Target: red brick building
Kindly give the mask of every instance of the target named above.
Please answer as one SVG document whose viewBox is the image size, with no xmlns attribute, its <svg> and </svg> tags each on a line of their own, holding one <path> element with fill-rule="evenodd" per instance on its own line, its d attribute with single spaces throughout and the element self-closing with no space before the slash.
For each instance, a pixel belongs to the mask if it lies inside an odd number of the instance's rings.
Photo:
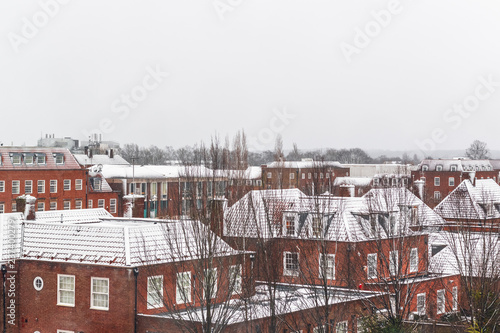
<svg viewBox="0 0 500 333">
<path fill-rule="evenodd" d="M 0 147 L 0 213 L 17 212 L 16 198 L 25 193 L 36 198 L 36 210 L 41 211 L 49 210 L 78 209 L 97 207 L 105 208 L 117 217 L 119 212 L 118 194 L 113 192 L 107 183 L 98 172 L 90 172 L 79 165 L 69 150 L 60 148 L 20 147 Z"/>
<path fill-rule="evenodd" d="M 307 194 L 321 194 L 327 191 L 332 194 L 333 183 L 336 177 L 342 177 L 349 176 L 349 168 L 342 166 L 339 162 L 304 160 L 302 161 L 285 161 L 273 162 L 267 165 L 262 166 L 263 185 L 265 189 L 290 189 L 297 188 Z"/>
</svg>

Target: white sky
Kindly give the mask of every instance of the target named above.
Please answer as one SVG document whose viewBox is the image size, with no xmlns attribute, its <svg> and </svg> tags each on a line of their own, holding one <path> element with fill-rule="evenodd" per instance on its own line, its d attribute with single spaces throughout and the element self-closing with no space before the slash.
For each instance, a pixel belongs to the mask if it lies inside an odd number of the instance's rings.
<svg viewBox="0 0 500 333">
<path fill-rule="evenodd" d="M 273 0 L 143 0 L 72 1 L 60 5 L 53 18 L 43 14 L 41 5 L 55 0 L 25 1 L 0 1 L 0 106 L 3 117 L 0 143 L 34 145 L 42 133 L 55 133 L 56 137 L 69 136 L 82 139 L 104 119 L 105 139 L 128 143 L 182 146 L 209 139 L 215 133 L 232 135 L 242 127 L 253 140 L 255 148 L 273 148 L 273 135 L 281 132 L 286 150 L 296 141 L 299 148 L 348 147 L 402 149 L 418 149 L 416 142 L 431 138 L 432 130 L 439 127 L 447 138 L 434 140 L 436 149 L 466 148 L 475 138 L 487 142 L 490 149 L 500 149 L 500 142 L 496 141 L 500 116 L 500 83 L 490 94 L 478 78 L 492 76 L 493 81 L 500 82 L 500 1 L 418 0 L 401 0 L 389 23 L 369 39 L 369 44 L 351 57 L 349 64 L 341 49 L 341 43 L 354 44 L 357 29 L 365 30 L 367 25 L 376 28 L 372 11 L 386 10 L 391 1 Z M 134 92 L 140 95 L 142 82 L 148 74 L 147 68 L 169 72 L 159 85 L 150 79 L 149 84 L 155 86 L 132 110 L 122 103 L 120 96 Z M 481 93 L 478 107 L 466 118 L 445 111 L 467 100 L 474 104 L 476 88 Z M 294 115 L 293 119 L 274 121 L 275 112 L 285 110 Z M 25 21 L 34 22 L 36 17 L 40 26 L 30 37 Z M 214 5 L 231 6 L 225 13 L 218 12 Z"/>
</svg>

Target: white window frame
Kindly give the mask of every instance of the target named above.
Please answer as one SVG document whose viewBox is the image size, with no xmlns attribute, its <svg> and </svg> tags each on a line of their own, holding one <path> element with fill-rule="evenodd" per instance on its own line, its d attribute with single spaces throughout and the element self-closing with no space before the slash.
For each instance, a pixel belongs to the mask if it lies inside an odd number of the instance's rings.
<svg viewBox="0 0 500 333">
<path fill-rule="evenodd" d="M 286 236 L 296 236 L 297 228 L 297 223 L 295 214 L 291 213 L 284 213 L 283 216 L 283 234 Z M 288 225 L 288 221 L 293 222 L 293 226 L 292 224 Z M 290 226 L 291 228 L 288 227 Z"/>
<path fill-rule="evenodd" d="M 70 210 L 71 208 L 71 201 L 69 200 L 64 200 L 63 203 L 63 210 Z"/>
<path fill-rule="evenodd" d="M 43 153 L 37 153 L 36 156 L 36 160 L 37 164 L 46 164 L 46 155 Z"/>
<path fill-rule="evenodd" d="M 300 265 L 300 256 L 298 252 L 290 252 L 287 251 L 283 252 L 283 275 L 286 276 L 297 276 L 299 275 Z M 293 255 L 297 255 L 296 266 L 297 267 L 292 267 L 288 265 L 293 265 L 292 259 L 293 261 Z M 287 260 L 290 255 L 289 259 L 291 260 Z"/>
<path fill-rule="evenodd" d="M 87 208 L 93 208 L 93 200 L 91 199 L 89 199 L 87 204 Z"/>
<path fill-rule="evenodd" d="M 305 173 L 302 173 L 302 179 L 304 180 L 306 177 Z"/>
<path fill-rule="evenodd" d="M 242 291 L 242 266 L 243 265 L 240 264 L 236 265 L 231 265 L 229 268 L 229 273 L 230 281 L 232 289 L 232 294 L 240 294 Z"/>
<path fill-rule="evenodd" d="M 43 279 L 39 276 L 38 276 L 34 278 L 33 282 L 33 286 L 36 291 L 41 291 L 43 289 L 44 283 Z"/>
<path fill-rule="evenodd" d="M 443 166 L 441 164 L 437 164 L 439 165 L 436 165 L 436 171 L 442 171 L 443 170 Z"/>
<path fill-rule="evenodd" d="M 4 203 L 0 203 L 0 214 L 6 213 L 5 212 L 5 205 Z"/>
<path fill-rule="evenodd" d="M 441 200 L 441 192 L 439 191 L 434 191 L 434 200 Z"/>
<path fill-rule="evenodd" d="M 57 210 L 57 201 L 50 201 L 49 206 L 49 210 Z"/>
<path fill-rule="evenodd" d="M 272 172 L 268 172 L 267 175 L 267 179 L 271 179 L 272 177 Z"/>
<path fill-rule="evenodd" d="M 295 178 L 295 175 L 292 171 L 289 175 L 289 179 L 292 180 L 296 179 Z"/>
<path fill-rule="evenodd" d="M 90 308 L 92 309 L 101 310 L 109 310 L 109 278 L 95 277 L 91 277 L 91 294 L 90 296 L 91 300 L 91 304 Z M 95 291 L 94 288 L 94 282 L 96 282 L 97 281 L 106 281 L 106 290 L 105 292 L 101 291 Z M 96 295 L 102 295 L 106 297 L 106 302 L 107 306 L 100 306 L 95 304 L 94 296 L 98 296 Z"/>
<path fill-rule="evenodd" d="M 399 265 L 399 254 L 398 250 L 394 250 L 389 252 L 389 267 L 390 275 L 394 276 L 398 274 Z"/>
<path fill-rule="evenodd" d="M 98 199 L 98 208 L 105 208 L 105 199 Z"/>
<path fill-rule="evenodd" d="M 63 190 L 66 191 L 70 191 L 71 189 L 71 179 L 64 179 L 63 182 Z"/>
<path fill-rule="evenodd" d="M 320 253 L 319 258 L 319 278 L 322 279 L 324 278 L 324 274 L 323 270 L 325 267 L 326 271 L 326 279 L 329 280 L 335 280 L 335 254 L 326 254 Z M 326 260 L 322 258 L 326 256 Z M 323 261 L 324 263 L 326 265 L 323 265 Z"/>
<path fill-rule="evenodd" d="M 50 180 L 49 185 L 49 192 L 52 193 L 57 193 L 57 180 Z"/>
<path fill-rule="evenodd" d="M 452 289 L 452 309 L 453 311 L 457 311 L 458 309 L 458 287 L 456 286 L 455 285 Z"/>
<path fill-rule="evenodd" d="M 176 274 L 176 304 L 185 304 L 191 302 L 192 287 L 191 286 L 191 271 L 185 272 L 180 272 Z"/>
<path fill-rule="evenodd" d="M 418 271 L 419 258 L 418 255 L 418 248 L 411 248 L 410 252 L 409 269 L 410 272 L 413 273 Z"/>
<path fill-rule="evenodd" d="M 3 192 L 1 193 L 5 192 L 5 181 L 0 181 L 0 192 Z"/>
<path fill-rule="evenodd" d="M 448 185 L 451 186 L 455 186 L 455 178 L 453 177 L 449 177 L 448 181 Z"/>
<path fill-rule="evenodd" d="M 116 213 L 117 211 L 116 206 L 117 200 L 115 199 L 110 199 L 109 212 L 112 213 Z"/>
<path fill-rule="evenodd" d="M 421 316 L 426 314 L 426 293 L 420 293 L 418 294 L 417 295 L 417 313 L 420 317 Z M 423 304 L 421 307 L 420 301 L 422 300 Z"/>
<path fill-rule="evenodd" d="M 38 180 L 37 183 L 37 193 L 45 193 L 45 180 Z"/>
<path fill-rule="evenodd" d="M 11 211 L 13 212 L 17 212 L 17 202 L 14 200 L 11 205 Z"/>
<path fill-rule="evenodd" d="M 83 182 L 82 179 L 75 179 L 75 190 L 82 190 L 83 188 L 83 184 L 82 186 Z"/>
<path fill-rule="evenodd" d="M 440 177 L 434 177 L 434 186 L 440 186 Z"/>
<path fill-rule="evenodd" d="M 59 330 L 58 328 L 57 333 L 75 333 L 75 331 L 63 330 Z"/>
<path fill-rule="evenodd" d="M 217 268 L 208 268 L 210 269 L 205 269 L 204 274 L 204 283 L 203 294 L 204 298 L 207 298 L 206 292 L 207 290 L 207 286 L 211 284 L 211 295 L 209 295 L 209 298 L 212 299 L 216 298 L 217 296 L 218 289 Z"/>
<path fill-rule="evenodd" d="M 323 236 L 323 217 L 318 214 L 313 214 L 311 218 L 311 234 L 313 238 L 322 238 Z"/>
<path fill-rule="evenodd" d="M 45 202 L 41 201 L 39 202 L 37 202 L 37 211 L 44 211 L 45 209 Z"/>
<path fill-rule="evenodd" d="M 24 186 L 25 190 L 24 193 L 27 194 L 32 194 L 33 192 L 33 181 L 31 180 L 25 180 L 25 184 Z"/>
<path fill-rule="evenodd" d="M 17 154 L 19 153 L 12 155 L 12 164 L 15 165 L 21 165 L 22 162 L 22 158 L 21 154 Z"/>
<path fill-rule="evenodd" d="M 436 303 L 437 314 L 441 314 L 445 313 L 445 308 L 446 296 L 445 289 L 440 289 L 435 293 L 437 294 Z"/>
<path fill-rule="evenodd" d="M 147 276 L 147 309 L 159 308 L 163 306 L 163 275 L 158 275 L 154 276 Z"/>
<path fill-rule="evenodd" d="M 20 194 L 20 180 L 12 180 L 12 194 Z"/>
<path fill-rule="evenodd" d="M 82 204 L 82 200 L 75 200 L 75 209 L 81 209 L 83 208 Z"/>
<path fill-rule="evenodd" d="M 75 303 L 76 293 L 75 294 L 76 286 L 76 282 L 75 275 L 71 275 L 59 274 L 57 276 L 57 305 L 60 306 L 75 307 Z M 73 283 L 72 289 L 62 289 L 61 286 L 61 278 L 68 278 L 72 279 Z M 72 299 L 73 297 L 72 303 L 60 301 L 62 297 L 61 292 L 67 292 L 71 295 L 72 293 Z"/>
<path fill-rule="evenodd" d="M 372 253 L 367 255 L 367 278 L 369 279 L 373 279 L 377 278 L 377 270 L 378 262 L 377 253 Z"/>
<path fill-rule="evenodd" d="M 347 333 L 348 331 L 348 321 L 341 321 L 336 324 L 336 333 Z"/>
</svg>

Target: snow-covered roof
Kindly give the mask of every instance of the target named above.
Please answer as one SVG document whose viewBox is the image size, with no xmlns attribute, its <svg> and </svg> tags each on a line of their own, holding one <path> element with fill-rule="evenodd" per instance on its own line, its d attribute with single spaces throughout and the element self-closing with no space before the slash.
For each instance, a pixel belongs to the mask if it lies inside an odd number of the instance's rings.
<svg viewBox="0 0 500 333">
<path fill-rule="evenodd" d="M 463 181 L 447 196 L 434 208 L 434 211 L 442 217 L 448 220 L 453 219 L 485 219 L 500 218 L 500 186 L 492 179 L 477 179 L 474 186 L 469 179 Z"/>
<path fill-rule="evenodd" d="M 85 154 L 75 154 L 73 155 L 80 165 L 85 166 L 98 164 L 105 165 L 131 165 L 124 158 L 119 155 L 114 155 L 112 158 L 107 155 L 103 154 L 101 155 L 97 154 L 90 157 Z"/>
<path fill-rule="evenodd" d="M 25 147 L 0 147 L 0 170 L 57 170 L 80 169 L 81 168 L 77 161 L 73 156 L 68 149 L 60 148 Z M 19 164 L 13 164 L 13 157 L 20 154 L 22 157 Z M 38 163 L 36 156 L 39 155 L 45 155 L 45 163 Z M 61 155 L 63 156 L 63 163 L 56 163 L 56 156 Z M 31 159 L 32 156 L 32 163 L 26 163 L 27 159 L 27 155 Z"/>
<path fill-rule="evenodd" d="M 46 211 L 40 211 L 36 212 L 36 222 L 55 223 L 77 224 L 84 223 L 101 222 L 101 218 L 113 217 L 108 211 L 103 208 L 96 208 L 92 209 L 82 209 Z"/>
<path fill-rule="evenodd" d="M 159 165 L 143 165 L 139 166 L 123 165 L 103 165 L 102 172 L 103 176 L 108 179 L 160 179 L 158 180 L 184 177 L 203 178 L 209 178 L 214 176 L 213 171 L 203 166 L 193 166 Z"/>
<path fill-rule="evenodd" d="M 107 217 L 98 222 L 90 223 L 41 223 L 37 221 L 25 221 L 23 229 L 22 254 L 22 259 L 37 260 L 44 260 L 90 264 L 118 266 L 134 266 L 158 264 L 179 261 L 202 259 L 206 254 L 201 244 L 208 242 L 206 238 L 211 231 L 199 221 L 187 220 L 139 220 L 111 218 Z M 222 256 L 233 255 L 238 253 L 220 238 L 216 237 L 214 252 L 216 256 Z"/>
<path fill-rule="evenodd" d="M 307 168 L 319 168 L 326 167 L 341 168 L 345 168 L 342 164 L 336 161 L 277 161 L 267 164 L 267 168 L 292 168 L 296 169 L 298 168 L 302 169 Z"/>
<path fill-rule="evenodd" d="M 357 187 L 365 187 L 370 186 L 372 179 L 373 178 L 357 177 L 336 177 L 334 181 L 334 186 L 347 185 L 353 185 Z"/>
<path fill-rule="evenodd" d="M 316 237 L 312 232 L 313 217 L 318 216 L 322 218 L 323 231 L 325 239 L 335 241 L 362 241 L 377 238 L 383 238 L 400 233 L 411 234 L 410 226 L 415 225 L 411 217 L 413 213 L 411 207 L 417 210 L 418 226 L 429 227 L 440 224 L 444 221 L 417 197 L 405 188 L 371 189 L 364 197 L 307 196 L 297 189 L 277 190 L 251 191 L 225 211 L 224 235 L 228 237 L 268 238 L 277 237 L 289 237 L 290 235 L 284 236 L 284 216 L 290 216 L 294 219 L 295 229 L 294 237 L 306 239 Z M 395 222 L 396 230 L 389 231 L 390 222 Z M 376 222 L 375 226 L 371 223 L 374 218 Z"/>
<path fill-rule="evenodd" d="M 269 293 L 265 284 L 258 284 L 255 289 L 255 294 L 244 301 L 239 299 L 233 299 L 223 304 L 217 304 L 212 306 L 213 315 L 215 319 L 220 315 L 228 318 L 227 325 L 242 323 L 246 320 L 251 321 L 265 318 L 269 316 L 269 304 L 270 300 Z M 318 307 L 325 303 L 324 290 L 318 287 L 304 285 L 276 284 L 275 292 L 273 295 L 273 299 L 275 306 L 276 315 L 280 317 L 292 313 Z M 329 287 L 328 290 L 328 303 L 330 305 L 360 300 L 367 300 L 374 297 L 379 297 L 386 294 L 378 292 Z M 171 319 L 172 318 L 180 319 L 188 321 L 201 322 L 203 319 L 203 313 L 207 309 L 200 307 L 198 308 L 178 311 L 174 313 L 168 312 L 152 315 L 138 314 L 141 316 Z M 252 312 L 247 310 L 248 304 L 252 305 Z"/>
<path fill-rule="evenodd" d="M 500 235 L 492 233 L 458 232 L 452 232 L 442 231 L 430 234 L 429 239 L 429 271 L 437 273 L 452 274 L 461 274 L 467 276 L 485 277 L 488 276 L 500 276 L 500 267 L 498 264 L 500 261 Z"/>
<path fill-rule="evenodd" d="M 218 177 L 223 177 L 231 179 L 245 179 L 249 180 L 256 179 L 260 179 L 261 177 L 262 171 L 261 167 L 251 166 L 250 165 L 247 169 L 243 170 L 214 170 L 214 174 Z"/>
<path fill-rule="evenodd" d="M 409 165 L 399 164 L 344 164 L 343 163 L 344 167 L 349 167 L 350 171 L 350 175 L 354 177 L 373 177 L 376 175 L 394 174 L 395 175 L 409 175 L 413 167 Z"/>
<path fill-rule="evenodd" d="M 489 160 L 481 160 L 459 159 L 424 159 L 418 166 L 418 170 L 422 170 L 423 165 L 427 166 L 427 171 L 438 171 L 437 167 L 441 165 L 442 171 L 451 171 L 452 166 L 456 166 L 456 171 L 492 171 L 493 167 Z"/>
</svg>

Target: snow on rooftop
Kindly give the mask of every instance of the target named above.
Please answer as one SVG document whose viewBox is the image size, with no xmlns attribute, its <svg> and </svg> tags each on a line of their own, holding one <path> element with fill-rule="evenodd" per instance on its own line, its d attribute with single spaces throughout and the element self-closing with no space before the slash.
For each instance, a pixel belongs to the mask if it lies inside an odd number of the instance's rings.
<svg viewBox="0 0 500 333">
<path fill-rule="evenodd" d="M 209 178 L 214 176 L 213 171 L 203 166 L 189 166 L 167 165 L 138 165 L 134 166 L 128 165 L 103 165 L 102 173 L 105 178 L 116 179 L 131 179 L 134 177 L 137 179 L 164 179 L 185 177 L 204 178 Z"/>
<path fill-rule="evenodd" d="M 101 164 L 102 165 L 131 165 L 124 158 L 119 155 L 116 155 L 112 158 L 107 155 L 100 154 L 96 154 L 91 157 L 84 154 L 75 154 L 73 155 L 80 165 L 84 166 L 91 165 Z"/>
<path fill-rule="evenodd" d="M 361 177 L 336 177 L 334 181 L 334 186 L 347 185 L 353 185 L 359 187 L 365 187 L 370 186 L 372 179 L 373 178 Z"/>
<path fill-rule="evenodd" d="M 103 208 L 96 208 L 92 209 L 82 209 L 46 211 L 36 211 L 36 222 L 59 223 L 86 223 L 101 222 L 101 219 L 107 217 L 113 217 L 108 211 Z"/>
<path fill-rule="evenodd" d="M 311 161 L 305 160 L 307 161 L 277 161 L 267 164 L 267 168 L 302 168 L 300 169 L 307 168 L 319 168 L 326 167 L 341 168 L 345 168 L 340 162 L 334 161 Z"/>
</svg>

